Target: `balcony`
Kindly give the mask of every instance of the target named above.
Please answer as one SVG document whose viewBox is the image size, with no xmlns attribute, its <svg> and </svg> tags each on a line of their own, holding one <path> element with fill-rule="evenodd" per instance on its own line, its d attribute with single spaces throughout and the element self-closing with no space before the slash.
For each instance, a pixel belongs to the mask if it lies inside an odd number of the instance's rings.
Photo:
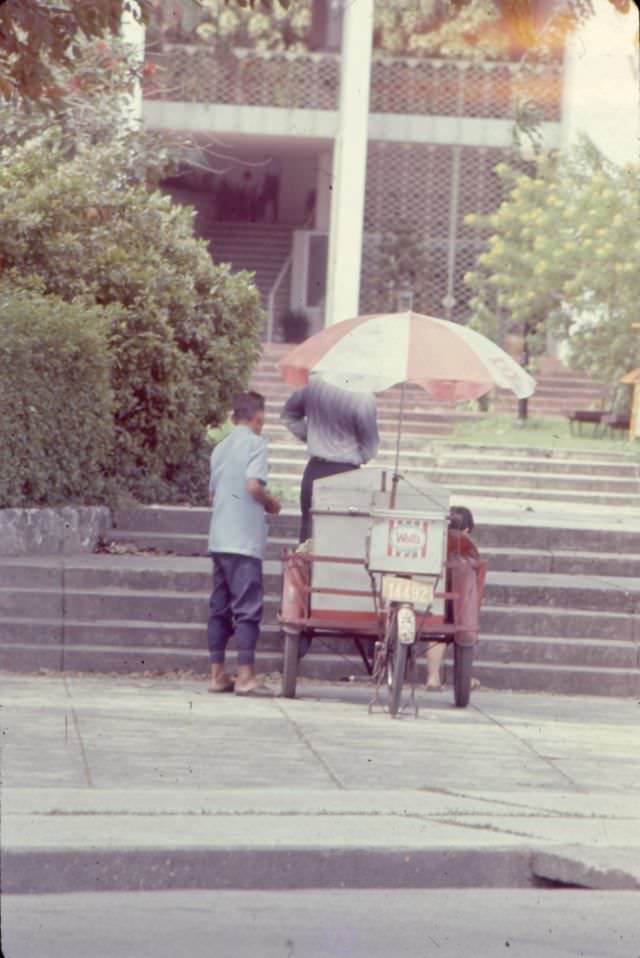
<svg viewBox="0 0 640 958">
<path fill-rule="evenodd" d="M 179 45 L 165 45 L 162 52 L 147 52 L 147 63 L 155 65 L 155 71 L 147 71 L 144 94 L 148 100 L 324 111 L 336 111 L 338 104 L 339 76 L 339 55 L 324 53 L 261 52 L 245 49 L 216 50 L 211 47 Z M 537 109 L 541 120 L 554 123 L 560 120 L 562 81 L 562 66 L 556 63 L 540 67 L 501 62 L 472 63 L 459 60 L 394 58 L 375 57 L 372 69 L 371 114 L 383 114 L 513 119 L 519 102 L 525 100 Z"/>
</svg>

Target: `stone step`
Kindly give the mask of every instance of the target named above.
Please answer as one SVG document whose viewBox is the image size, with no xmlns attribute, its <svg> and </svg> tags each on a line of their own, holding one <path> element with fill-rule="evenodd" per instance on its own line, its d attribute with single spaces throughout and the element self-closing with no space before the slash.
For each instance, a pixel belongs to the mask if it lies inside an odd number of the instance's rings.
<svg viewBox="0 0 640 958">
<path fill-rule="evenodd" d="M 446 483 L 450 494 L 464 502 L 464 498 L 484 498 L 489 487 L 493 498 L 514 500 L 525 498 L 529 501 L 567 503 L 590 505 L 619 506 L 633 510 L 640 508 L 640 495 L 629 491 L 619 492 L 600 488 L 594 483 L 595 488 L 590 490 L 560 489 L 544 487 L 536 483 L 516 485 L 493 484 L 480 474 L 476 483 L 465 483 L 452 476 Z M 270 471 L 270 481 L 281 486 L 295 489 L 299 488 L 302 470 L 274 463 Z M 434 476 L 425 471 L 425 476 L 439 482 L 443 481 L 440 475 Z M 416 471 L 405 467 L 402 472 L 409 477 Z"/>
<path fill-rule="evenodd" d="M 495 582 L 497 574 L 488 581 L 481 617 L 481 630 L 489 634 L 506 633 L 529 635 L 555 634 L 575 638 L 601 638 L 635 642 L 640 641 L 639 591 L 631 592 L 609 588 L 583 585 L 567 588 L 559 584 L 535 585 Z M 207 586 L 202 591 L 157 589 L 69 588 L 65 590 L 0 589 L 0 616 L 4 619 L 28 618 L 45 620 L 64 616 L 69 620 L 101 622 L 126 619 L 150 623 L 174 621 L 184 624 L 206 621 L 209 590 L 207 579 Z M 280 599 L 278 578 L 266 576 L 265 580 L 264 624 L 275 624 Z"/>
<path fill-rule="evenodd" d="M 405 449 L 401 442 L 400 457 L 400 466 L 427 468 L 436 468 L 447 471 L 453 470 L 466 472 L 470 470 L 503 474 L 518 473 L 543 473 L 551 475 L 589 475 L 619 479 L 640 478 L 640 461 L 634 459 L 609 461 L 584 457 L 580 459 L 559 459 L 544 455 L 534 456 L 500 456 L 493 454 L 484 455 L 480 452 L 476 455 L 441 452 L 436 443 L 427 443 L 423 449 Z M 308 456 L 305 444 L 278 438 L 269 438 L 269 463 L 287 460 L 306 463 Z M 394 441 L 383 439 L 374 462 L 375 467 L 394 463 L 396 451 Z"/>
<path fill-rule="evenodd" d="M 626 641 L 637 644 L 640 640 L 640 625 L 637 618 L 621 612 L 570 609 L 534 606 L 492 605 L 485 603 L 482 608 L 480 623 L 482 635 L 513 634 L 525 636 L 554 635 L 564 638 Z"/>
<path fill-rule="evenodd" d="M 115 541 L 144 550 L 156 550 L 156 555 L 107 554 L 90 557 L 80 566 L 74 568 L 73 559 L 67 559 L 64 569 L 49 565 L 38 565 L 31 559 L 0 560 L 0 587 L 9 588 L 52 589 L 61 588 L 63 581 L 68 587 L 109 583 L 121 588 L 134 574 L 142 589 L 146 581 L 156 583 L 159 575 L 153 567 L 163 560 L 162 553 L 171 553 L 164 559 L 169 565 L 169 571 L 163 572 L 162 583 L 173 589 L 182 587 L 177 584 L 183 582 L 185 565 L 192 558 L 208 573 L 208 544 L 206 534 L 185 535 L 142 532 L 131 532 L 124 538 Z M 482 548 L 482 554 L 492 572 L 520 573 L 612 577 L 634 577 L 640 568 L 637 555 L 588 551 L 507 547 L 485 544 Z M 266 560 L 280 561 L 284 550 L 294 548 L 297 543 L 296 536 L 272 537 L 268 540 Z M 95 565 L 89 564 L 95 557 Z"/>
<path fill-rule="evenodd" d="M 51 569 L 48 585 L 35 586 L 30 579 L 30 563 L 5 561 L 0 564 L 0 614 L 13 615 L 19 610 L 24 614 L 48 616 L 50 608 L 58 610 L 64 594 L 65 614 L 72 618 L 91 618 L 94 614 L 97 619 L 121 618 L 125 609 L 142 610 L 138 616 L 134 611 L 126 612 L 126 619 L 149 615 L 148 605 L 176 602 L 176 616 L 183 600 L 190 606 L 207 598 L 211 584 L 211 567 L 208 558 L 186 558 L 104 555 L 82 561 L 65 563 L 64 576 L 58 568 Z M 512 607 L 536 606 L 544 608 L 606 611 L 640 615 L 640 577 L 597 576 L 505 571 L 489 569 L 485 594 L 485 603 Z M 269 559 L 263 565 L 264 585 L 268 601 L 277 603 L 280 591 L 281 562 Z M 154 608 L 153 617 L 165 621 L 160 608 Z M 43 573 L 36 567 L 39 578 Z"/>
<path fill-rule="evenodd" d="M 18 644 L 23 647 L 36 646 L 52 650 L 75 646 L 111 648 L 127 648 L 165 653 L 190 651 L 195 654 L 206 648 L 206 622 L 175 623 L 122 620 L 89 621 L 55 618 L 51 619 L 1 618 L 0 622 L 1 650 L 9 649 Z M 574 665 L 607 668 L 637 668 L 639 664 L 639 645 L 626 641 L 559 637 L 496 635 L 484 632 L 476 648 L 475 660 L 511 663 Z M 358 656 L 350 638 L 317 636 L 313 644 L 314 654 L 337 656 Z M 264 653 L 282 655 L 282 637 L 277 625 L 263 626 L 259 648 Z M 234 652 L 233 638 L 228 649 Z"/>
<path fill-rule="evenodd" d="M 444 454 L 480 456 L 501 457 L 506 459 L 515 458 L 536 458 L 547 457 L 552 461 L 575 460 L 585 460 L 585 451 L 579 448 L 562 448 L 544 449 L 539 447 L 523 445 L 519 446 L 507 446 L 498 444 L 451 441 L 445 440 L 437 443 L 437 452 Z M 619 463 L 629 463 L 640 464 L 640 456 L 616 449 L 614 443 L 604 444 L 601 450 L 590 448 L 587 455 L 589 461 L 604 461 L 615 465 Z"/>
<path fill-rule="evenodd" d="M 546 517 L 540 524 L 517 516 L 505 522 L 479 522 L 473 535 L 480 547 L 521 548 L 544 550 L 591 552 L 629 556 L 640 555 L 640 531 L 623 527 L 606 528 L 603 523 L 600 528 L 573 526 L 571 512 L 567 511 L 560 522 L 551 523 Z M 113 540 L 127 540 L 139 533 L 152 533 L 170 537 L 190 536 L 207 537 L 211 512 L 206 508 L 174 506 L 151 507 L 120 508 L 114 512 Z M 298 511 L 287 510 L 269 520 L 270 536 L 277 539 L 292 539 L 297 537 L 300 519 Z"/>
<path fill-rule="evenodd" d="M 184 668 L 205 675 L 209 667 L 208 655 L 204 649 L 116 647 L 108 645 L 65 645 L 63 649 L 49 645 L 12 644 L 3 647 L 3 667 L 9 671 L 31 672 L 45 670 L 65 670 L 69 672 L 83 672 L 129 674 L 143 672 L 165 672 Z M 565 694 L 613 696 L 636 696 L 640 694 L 640 669 L 616 668 L 517 662 L 504 663 L 484 659 L 480 654 L 474 664 L 474 673 L 485 688 L 524 691 L 542 691 Z M 330 681 L 339 681 L 353 677 L 370 683 L 358 655 L 337 655 L 319 653 L 314 650 L 302 660 L 299 672 L 301 676 Z M 282 652 L 259 652 L 257 656 L 257 671 L 273 675 L 272 684 L 277 687 L 277 676 L 282 664 Z M 444 680 L 450 685 L 452 680 L 450 664 L 444 667 Z M 420 660 L 417 678 L 419 682 L 424 682 L 425 666 Z M 450 689 L 443 694 L 451 696 Z"/>
<path fill-rule="evenodd" d="M 472 468 L 483 471 L 487 470 L 503 473 L 518 473 L 541 472 L 549 474 L 566 474 L 570 476 L 584 474 L 615 478 L 640 478 L 640 461 L 619 461 L 609 462 L 591 458 L 575 459 L 559 459 L 542 456 L 538 457 L 481 455 L 475 456 L 452 454 L 439 454 L 432 452 L 423 456 L 426 465 L 430 459 L 436 461 L 439 468 L 449 470 L 468 470 Z M 270 456 L 278 454 L 280 447 L 274 444 L 270 449 Z M 408 458 L 411 463 L 418 460 L 418 454 L 412 453 Z"/>
<path fill-rule="evenodd" d="M 483 464 L 477 464 L 475 468 L 446 468 L 441 465 L 437 467 L 413 464 L 409 456 L 401 462 L 402 472 L 409 477 L 413 475 L 422 477 L 453 490 L 461 485 L 490 486 L 494 489 L 499 488 L 501 483 L 508 481 L 510 488 L 516 486 L 524 492 L 532 490 L 561 491 L 566 490 L 571 493 L 589 492 L 640 495 L 640 481 L 633 474 L 621 477 L 604 474 L 543 472 L 530 470 L 508 472 L 507 477 L 502 471 L 489 469 Z M 296 478 L 299 483 L 306 461 L 304 457 L 294 457 L 275 448 L 269 458 L 271 476 L 281 478 L 285 475 Z M 372 465 L 373 469 L 385 464 L 393 465 L 393 455 L 387 455 Z"/>
</svg>

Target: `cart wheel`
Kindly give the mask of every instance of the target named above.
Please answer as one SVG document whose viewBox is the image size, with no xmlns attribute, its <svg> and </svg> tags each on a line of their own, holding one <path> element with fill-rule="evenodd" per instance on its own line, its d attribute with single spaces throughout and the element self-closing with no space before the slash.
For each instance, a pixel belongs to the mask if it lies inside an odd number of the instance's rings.
<svg viewBox="0 0 640 958">
<path fill-rule="evenodd" d="M 284 650 L 282 692 L 283 697 L 290 698 L 295 698 L 298 666 L 299 650 L 299 640 L 300 636 L 299 632 L 294 632 L 286 631 L 284 634 Z"/>
<path fill-rule="evenodd" d="M 473 654 L 474 651 L 472 646 L 463 646 L 456 643 L 454 646 L 454 698 L 456 707 L 464 708 L 469 704 L 471 687 Z"/>
</svg>

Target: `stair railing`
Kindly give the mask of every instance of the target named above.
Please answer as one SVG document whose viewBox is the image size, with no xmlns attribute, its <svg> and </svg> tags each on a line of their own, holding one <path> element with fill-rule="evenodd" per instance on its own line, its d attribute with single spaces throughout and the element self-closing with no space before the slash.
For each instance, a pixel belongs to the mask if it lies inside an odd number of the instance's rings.
<svg viewBox="0 0 640 958">
<path fill-rule="evenodd" d="M 279 271 L 268 296 L 267 307 L 267 319 L 266 342 L 271 343 L 273 340 L 273 336 L 275 320 L 275 309 L 277 293 L 289 269 L 291 268 L 293 259 L 293 252 L 290 252 Z"/>
</svg>

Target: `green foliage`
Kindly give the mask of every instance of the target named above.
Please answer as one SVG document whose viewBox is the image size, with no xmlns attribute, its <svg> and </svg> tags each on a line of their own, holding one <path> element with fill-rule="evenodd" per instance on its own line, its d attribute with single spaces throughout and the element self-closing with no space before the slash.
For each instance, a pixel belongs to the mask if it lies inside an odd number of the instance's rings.
<svg viewBox="0 0 640 958">
<path fill-rule="evenodd" d="M 568 356 L 573 367 L 610 383 L 634 365 L 640 365 L 640 338 L 631 329 L 640 295 L 640 272 L 637 267 L 640 250 L 640 200 L 637 165 L 619 168 L 607 162 L 587 140 L 573 151 L 562 158 L 541 157 L 532 176 L 518 173 L 503 166 L 497 168 L 500 175 L 511 187 L 507 200 L 489 217 L 471 217 L 467 220 L 489 235 L 487 247 L 465 280 L 472 290 L 473 327 L 501 342 L 506 334 L 527 332 L 532 352 L 544 350 L 547 328 L 568 338 Z"/>
<path fill-rule="evenodd" d="M 143 17 L 148 17 L 152 8 L 152 0 L 108 0 L 89 2 L 85 0 L 68 0 L 64 3 L 54 3 L 49 0 L 6 0 L 0 7 L 0 99 L 12 100 L 16 95 L 33 101 L 45 99 L 55 103 L 63 95 L 57 84 L 56 66 L 71 66 L 75 60 L 77 39 L 102 37 L 105 33 L 118 34 L 123 10 L 137 14 L 138 7 Z"/>
<path fill-rule="evenodd" d="M 13 290 L 6 282 L 0 289 L 0 508 L 99 499 L 107 490 L 106 476 L 111 460 L 113 439 L 112 396 L 110 381 L 111 359 L 107 343 L 108 317 L 104 308 L 78 303 L 68 303 L 55 296 L 44 296 L 35 290 Z"/>
<path fill-rule="evenodd" d="M 200 462 L 205 426 L 223 421 L 234 392 L 244 387 L 259 350 L 258 337 L 264 318 L 249 274 L 231 274 L 227 267 L 214 267 L 205 243 L 193 238 L 191 210 L 172 206 L 169 199 L 140 185 L 121 146 L 79 144 L 71 159 L 59 152 L 56 130 L 3 155 L 0 171 L 0 261 L 17 284 L 36 277 L 45 291 L 71 302 L 78 297 L 91 304 L 111 306 L 109 340 L 113 361 L 115 443 L 111 469 L 119 482 L 133 492 L 162 488 L 172 497 L 188 462 Z"/>
<path fill-rule="evenodd" d="M 386 0 L 375 4 L 374 47 L 384 55 L 462 57 L 466 59 L 510 58 L 535 49 L 544 56 L 559 49 L 568 31 L 592 13 L 591 0 L 570 0 L 553 8 L 547 18 L 541 18 L 538 6 L 531 0 L 420 0 L 410 4 L 405 0 Z M 312 0 L 220 0 L 157 0 L 150 23 L 152 39 L 173 42 L 202 42 L 219 44 L 222 53 L 226 44 L 249 47 L 260 50 L 304 49 L 309 40 L 312 17 Z M 629 0 L 609 0 L 616 6 L 628 5 Z"/>
</svg>

